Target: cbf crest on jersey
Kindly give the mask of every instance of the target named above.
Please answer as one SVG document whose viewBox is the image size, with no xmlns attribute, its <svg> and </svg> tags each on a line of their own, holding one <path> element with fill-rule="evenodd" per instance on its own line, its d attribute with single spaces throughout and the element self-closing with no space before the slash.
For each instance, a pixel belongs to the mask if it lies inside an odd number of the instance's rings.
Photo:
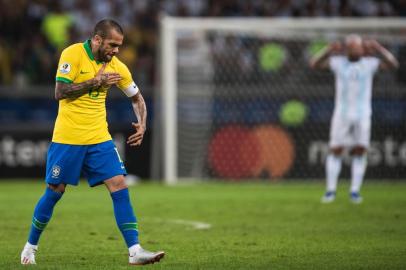
<svg viewBox="0 0 406 270">
<path fill-rule="evenodd" d="M 70 72 L 71 68 L 71 65 L 68 63 L 64 63 L 60 65 L 59 70 L 62 74 L 66 74 Z"/>
<path fill-rule="evenodd" d="M 61 170 L 61 169 L 58 165 L 54 165 L 52 168 L 52 178 L 58 178 L 60 174 Z"/>
</svg>

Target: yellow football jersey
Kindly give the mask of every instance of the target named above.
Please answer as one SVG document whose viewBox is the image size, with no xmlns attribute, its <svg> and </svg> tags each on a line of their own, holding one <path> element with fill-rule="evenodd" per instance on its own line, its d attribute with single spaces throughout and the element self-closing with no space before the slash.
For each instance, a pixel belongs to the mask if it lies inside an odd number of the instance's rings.
<svg viewBox="0 0 406 270">
<path fill-rule="evenodd" d="M 59 101 L 59 106 L 58 115 L 55 124 L 52 141 L 59 143 L 78 145 L 86 145 L 99 143 L 111 140 L 111 136 L 108 131 L 108 126 L 106 118 L 106 110 L 105 103 L 107 92 L 110 87 L 96 87 L 89 89 L 87 93 L 77 98 L 68 98 Z M 56 81 L 67 83 L 80 83 L 90 79 L 94 78 L 103 63 L 96 61 L 92 53 L 90 45 L 90 40 L 85 41 L 87 42 L 74 44 L 65 49 L 62 53 L 59 61 Z M 117 57 L 113 57 L 106 67 L 104 72 L 116 72 L 120 74 L 122 78 L 117 85 L 122 91 L 133 85 L 136 89 L 131 74 L 126 65 L 121 62 Z"/>
</svg>

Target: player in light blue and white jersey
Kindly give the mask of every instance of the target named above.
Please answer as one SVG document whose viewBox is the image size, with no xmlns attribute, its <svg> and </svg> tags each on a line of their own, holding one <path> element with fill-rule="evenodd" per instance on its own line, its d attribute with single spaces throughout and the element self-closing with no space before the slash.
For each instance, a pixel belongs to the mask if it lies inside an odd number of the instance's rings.
<svg viewBox="0 0 406 270">
<path fill-rule="evenodd" d="M 334 201 L 336 193 L 338 176 L 341 170 L 343 148 L 349 147 L 352 157 L 350 198 L 352 202 L 357 203 L 363 202 L 360 191 L 367 163 L 366 152 L 369 146 L 372 108 L 371 108 L 373 76 L 379 68 L 398 68 L 398 63 L 393 55 L 375 40 L 364 40 L 358 35 L 354 34 L 347 36 L 343 45 L 339 42 L 334 42 L 319 54 L 312 58 L 310 64 L 311 68 L 330 68 L 335 76 L 335 104 L 330 131 L 330 152 L 326 160 L 327 190 L 321 201 L 327 203 Z"/>
</svg>

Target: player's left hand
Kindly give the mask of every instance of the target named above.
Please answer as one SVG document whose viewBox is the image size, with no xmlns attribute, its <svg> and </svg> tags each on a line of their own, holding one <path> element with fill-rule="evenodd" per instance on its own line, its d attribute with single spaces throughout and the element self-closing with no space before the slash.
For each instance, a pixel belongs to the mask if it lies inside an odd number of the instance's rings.
<svg viewBox="0 0 406 270">
<path fill-rule="evenodd" d="M 133 146 L 137 146 L 141 145 L 145 131 L 144 127 L 139 123 L 134 123 L 133 121 L 132 126 L 135 128 L 136 132 L 127 139 L 127 144 L 128 144 L 133 147 Z"/>
<path fill-rule="evenodd" d="M 341 42 L 340 41 L 336 41 L 334 42 L 329 45 L 329 49 L 331 53 L 338 53 L 336 54 L 342 53 L 343 49 L 343 46 Z"/>
<path fill-rule="evenodd" d="M 367 55 L 369 54 L 370 55 L 377 53 L 380 50 L 381 46 L 376 40 L 370 39 L 368 40 L 364 40 L 363 42 L 364 44 L 364 48 Z"/>
</svg>

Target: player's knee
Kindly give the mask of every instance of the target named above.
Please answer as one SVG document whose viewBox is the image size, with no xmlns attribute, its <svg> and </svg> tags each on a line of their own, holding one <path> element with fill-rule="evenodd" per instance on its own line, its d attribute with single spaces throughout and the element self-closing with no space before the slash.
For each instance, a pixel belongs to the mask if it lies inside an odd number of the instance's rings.
<svg viewBox="0 0 406 270">
<path fill-rule="evenodd" d="M 343 147 L 333 147 L 335 148 L 331 148 L 330 151 L 333 155 L 339 156 L 342 155 L 343 151 Z"/>
<path fill-rule="evenodd" d="M 366 148 L 362 146 L 357 146 L 353 148 L 352 148 L 350 152 L 352 154 L 350 155 L 356 156 L 360 156 L 365 154 L 366 152 Z"/>
<path fill-rule="evenodd" d="M 113 192 L 128 188 L 127 183 L 126 185 L 125 179 L 123 175 L 119 175 L 105 181 L 106 186 L 107 186 L 110 192 Z"/>
<path fill-rule="evenodd" d="M 56 184 L 58 185 L 52 184 L 48 184 L 48 187 L 54 191 L 60 193 L 64 193 L 66 188 L 66 185 L 64 184 Z"/>
</svg>

